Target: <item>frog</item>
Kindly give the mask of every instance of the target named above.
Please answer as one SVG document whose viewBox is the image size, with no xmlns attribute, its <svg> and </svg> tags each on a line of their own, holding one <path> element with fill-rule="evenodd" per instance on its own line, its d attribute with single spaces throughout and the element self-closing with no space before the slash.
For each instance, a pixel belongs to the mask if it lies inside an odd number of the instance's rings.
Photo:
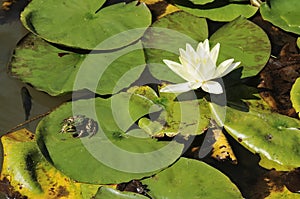
<svg viewBox="0 0 300 199">
<path fill-rule="evenodd" d="M 136 193 L 141 194 L 148 197 L 148 198 L 152 198 L 148 193 L 148 191 L 150 191 L 147 187 L 147 185 L 141 184 L 143 183 L 138 180 L 134 180 L 136 179 L 129 181 L 129 182 L 117 184 L 116 189 L 120 191 L 127 191 Z"/>
<path fill-rule="evenodd" d="M 62 124 L 62 129 L 61 127 L 60 133 L 71 133 L 74 138 L 79 138 L 87 136 L 89 136 L 89 138 L 93 136 L 97 133 L 98 129 L 98 125 L 96 121 L 83 115 L 74 115 L 76 116 L 71 116 L 63 120 L 61 124 Z"/>
</svg>

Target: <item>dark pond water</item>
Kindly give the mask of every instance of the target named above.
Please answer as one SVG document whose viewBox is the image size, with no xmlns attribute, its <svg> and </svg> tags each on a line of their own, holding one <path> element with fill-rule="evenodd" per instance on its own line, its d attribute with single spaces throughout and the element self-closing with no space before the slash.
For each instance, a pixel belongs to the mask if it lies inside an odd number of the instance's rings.
<svg viewBox="0 0 300 199">
<path fill-rule="evenodd" d="M 52 97 L 45 93 L 37 90 L 13 77 L 8 72 L 8 66 L 15 47 L 20 39 L 26 35 L 27 31 L 22 25 L 19 19 L 19 14 L 22 9 L 26 5 L 26 1 L 17 1 L 11 8 L 11 10 L 5 11 L 0 6 L 0 136 L 4 134 L 25 121 L 25 111 L 23 107 L 21 92 L 22 87 L 26 87 L 31 97 L 32 106 L 30 111 L 29 120 L 41 114 L 43 114 L 56 107 L 68 98 L 67 96 L 57 97 Z M 36 126 L 40 120 L 40 119 L 29 123 L 19 128 L 26 128 L 33 132 L 35 131 Z M 2 159 L 3 155 L 2 148 L 0 145 L 0 172 L 2 167 Z M 0 2 L 2 5 L 3 0 Z"/>
<path fill-rule="evenodd" d="M 2 135 L 17 125 L 25 121 L 25 112 L 23 106 L 21 92 L 22 86 L 27 88 L 32 99 L 32 104 L 29 119 L 46 112 L 59 104 L 67 98 L 65 97 L 52 97 L 43 92 L 38 91 L 26 84 L 9 75 L 8 70 L 9 63 L 15 47 L 20 39 L 28 33 L 23 27 L 19 19 L 19 14 L 28 2 L 26 1 L 18 1 L 11 6 L 9 10 L 0 9 L 0 135 Z M 24 126 L 33 132 L 38 121 L 35 121 Z M 1 4 L 4 2 L 1 0 Z"/>
</svg>

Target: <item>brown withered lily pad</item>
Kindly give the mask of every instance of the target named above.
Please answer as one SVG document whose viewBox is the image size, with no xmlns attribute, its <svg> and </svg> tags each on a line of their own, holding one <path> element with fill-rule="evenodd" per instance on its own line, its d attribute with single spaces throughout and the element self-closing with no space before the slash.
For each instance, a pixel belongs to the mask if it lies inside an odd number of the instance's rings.
<svg viewBox="0 0 300 199">
<path fill-rule="evenodd" d="M 282 49 L 278 58 L 273 58 L 271 57 L 268 63 L 265 67 L 260 74 L 261 82 L 259 86 L 262 90 L 261 95 L 263 98 L 272 108 L 280 113 L 293 117 L 298 117 L 294 109 L 290 100 L 290 91 L 292 86 L 297 78 L 300 77 L 300 54 L 292 53 L 290 50 L 290 45 L 286 44 Z"/>
</svg>

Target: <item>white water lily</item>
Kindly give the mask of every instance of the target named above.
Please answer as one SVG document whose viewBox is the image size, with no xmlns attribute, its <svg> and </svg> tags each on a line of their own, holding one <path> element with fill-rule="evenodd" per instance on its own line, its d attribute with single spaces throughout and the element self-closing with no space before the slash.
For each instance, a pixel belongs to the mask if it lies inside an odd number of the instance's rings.
<svg viewBox="0 0 300 199">
<path fill-rule="evenodd" d="M 180 48 L 179 50 L 180 54 L 179 59 L 182 64 L 169 60 L 163 60 L 166 65 L 173 71 L 188 82 L 164 86 L 166 87 L 160 89 L 160 92 L 167 92 L 178 93 L 185 92 L 196 89 L 201 88 L 205 91 L 210 93 L 219 94 L 223 93 L 223 90 L 221 84 L 215 80 L 224 76 L 231 72 L 232 70 L 236 69 L 240 62 L 233 63 L 234 59 L 230 59 L 223 61 L 217 68 L 216 64 L 219 52 L 220 47 L 220 43 L 216 44 L 210 51 L 209 45 L 209 41 L 207 39 L 203 42 L 199 42 L 196 52 L 190 44 L 186 43 L 186 50 Z"/>
</svg>

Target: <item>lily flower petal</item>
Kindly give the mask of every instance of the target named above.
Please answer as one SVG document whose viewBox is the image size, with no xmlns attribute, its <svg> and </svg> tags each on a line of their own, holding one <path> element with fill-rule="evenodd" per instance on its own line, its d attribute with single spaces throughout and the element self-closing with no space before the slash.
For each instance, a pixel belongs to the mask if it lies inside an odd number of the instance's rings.
<svg viewBox="0 0 300 199">
<path fill-rule="evenodd" d="M 204 91 L 209 92 L 207 93 L 219 94 L 223 93 L 223 89 L 220 83 L 215 81 L 206 81 L 208 82 L 204 82 L 201 87 Z"/>
<path fill-rule="evenodd" d="M 222 77 L 226 75 L 232 71 L 233 70 L 237 68 L 238 65 L 239 67 L 240 62 L 233 63 L 234 59 L 230 59 L 223 61 L 217 68 L 214 77 Z"/>
<path fill-rule="evenodd" d="M 190 81 L 191 74 L 188 73 L 188 69 L 187 71 L 186 68 L 182 65 L 176 62 L 168 60 L 163 60 L 164 63 L 174 72 L 181 77 L 187 81 Z"/>
<path fill-rule="evenodd" d="M 196 73 L 197 72 L 199 76 L 204 77 L 201 79 L 206 80 L 212 79 L 212 78 L 215 73 L 216 67 L 216 66 L 212 59 L 211 59 L 209 55 L 206 56 L 208 57 L 204 57 L 197 62 L 199 62 Z"/>
<path fill-rule="evenodd" d="M 193 48 L 190 44 L 186 44 L 186 50 L 184 54 L 183 54 L 186 59 L 189 59 L 193 61 L 196 60 L 198 55 L 197 54 Z"/>
<path fill-rule="evenodd" d="M 208 57 L 210 56 L 210 52 L 209 49 L 207 50 L 203 43 L 200 42 L 198 46 L 196 51 L 199 59 L 203 59 Z"/>
<path fill-rule="evenodd" d="M 182 65 L 187 65 L 185 66 L 189 65 L 189 67 L 185 67 L 189 70 L 190 70 L 193 74 L 196 69 L 197 65 L 197 56 L 196 52 L 192 51 L 194 50 L 189 50 L 190 54 L 186 54 L 188 53 L 182 49 L 179 49 L 180 54 L 179 59 Z M 191 45 L 190 47 L 192 48 Z"/>
<path fill-rule="evenodd" d="M 212 80 L 223 77 L 239 66 L 240 62 L 233 63 L 234 59 L 230 59 L 223 61 L 217 68 L 216 64 L 219 52 L 220 47 L 220 43 L 216 44 L 210 51 L 209 45 L 209 41 L 207 39 L 203 42 L 200 42 L 197 47 L 196 52 L 190 44 L 186 44 L 186 49 L 179 49 L 180 54 L 179 59 L 180 63 L 168 60 L 163 60 L 166 65 L 173 71 L 188 82 L 173 85 L 169 85 L 159 90 L 162 92 L 173 92 L 178 93 L 196 89 L 200 87 L 205 91 L 210 93 L 219 94 L 223 92 L 223 88 L 219 82 Z"/>
<path fill-rule="evenodd" d="M 198 83 L 185 82 L 185 83 L 174 84 L 172 85 L 168 85 L 161 89 L 160 88 L 160 92 L 165 92 L 176 93 L 180 93 L 185 92 L 199 88 L 202 85 Z"/>
<path fill-rule="evenodd" d="M 205 51 L 209 52 L 210 48 L 209 47 L 209 40 L 207 39 L 205 39 L 203 43 L 203 45 L 205 49 Z"/>
<path fill-rule="evenodd" d="M 226 75 L 237 68 L 240 64 L 242 62 L 235 62 L 237 63 L 233 63 L 229 66 L 228 67 L 222 74 L 222 75 L 218 77 L 222 77 Z"/>
<path fill-rule="evenodd" d="M 186 54 L 188 55 L 192 54 L 196 54 L 196 53 L 194 49 L 191 45 L 187 43 L 186 46 Z"/>
<path fill-rule="evenodd" d="M 189 81 L 200 81 L 204 78 L 197 73 L 194 72 L 197 71 L 197 67 L 196 63 L 193 63 L 193 61 L 189 59 L 190 60 L 186 60 L 186 58 L 184 57 L 179 57 L 179 59 L 183 66 L 186 66 L 185 69 L 189 74 L 193 74 L 194 75 L 190 76 Z"/>
<path fill-rule="evenodd" d="M 211 58 L 215 64 L 216 64 L 219 52 L 220 46 L 220 45 L 218 42 L 212 49 L 210 53 Z"/>
<path fill-rule="evenodd" d="M 233 63 L 234 59 L 229 59 L 224 61 L 220 64 L 219 65 L 216 70 L 215 76 L 218 76 L 223 74 L 232 63 Z"/>
<path fill-rule="evenodd" d="M 209 52 L 210 48 L 209 50 L 209 43 L 208 39 L 207 40 L 206 38 L 204 42 L 200 42 L 197 47 L 197 51 L 196 49 L 197 53 L 198 53 L 202 51 Z"/>
</svg>

